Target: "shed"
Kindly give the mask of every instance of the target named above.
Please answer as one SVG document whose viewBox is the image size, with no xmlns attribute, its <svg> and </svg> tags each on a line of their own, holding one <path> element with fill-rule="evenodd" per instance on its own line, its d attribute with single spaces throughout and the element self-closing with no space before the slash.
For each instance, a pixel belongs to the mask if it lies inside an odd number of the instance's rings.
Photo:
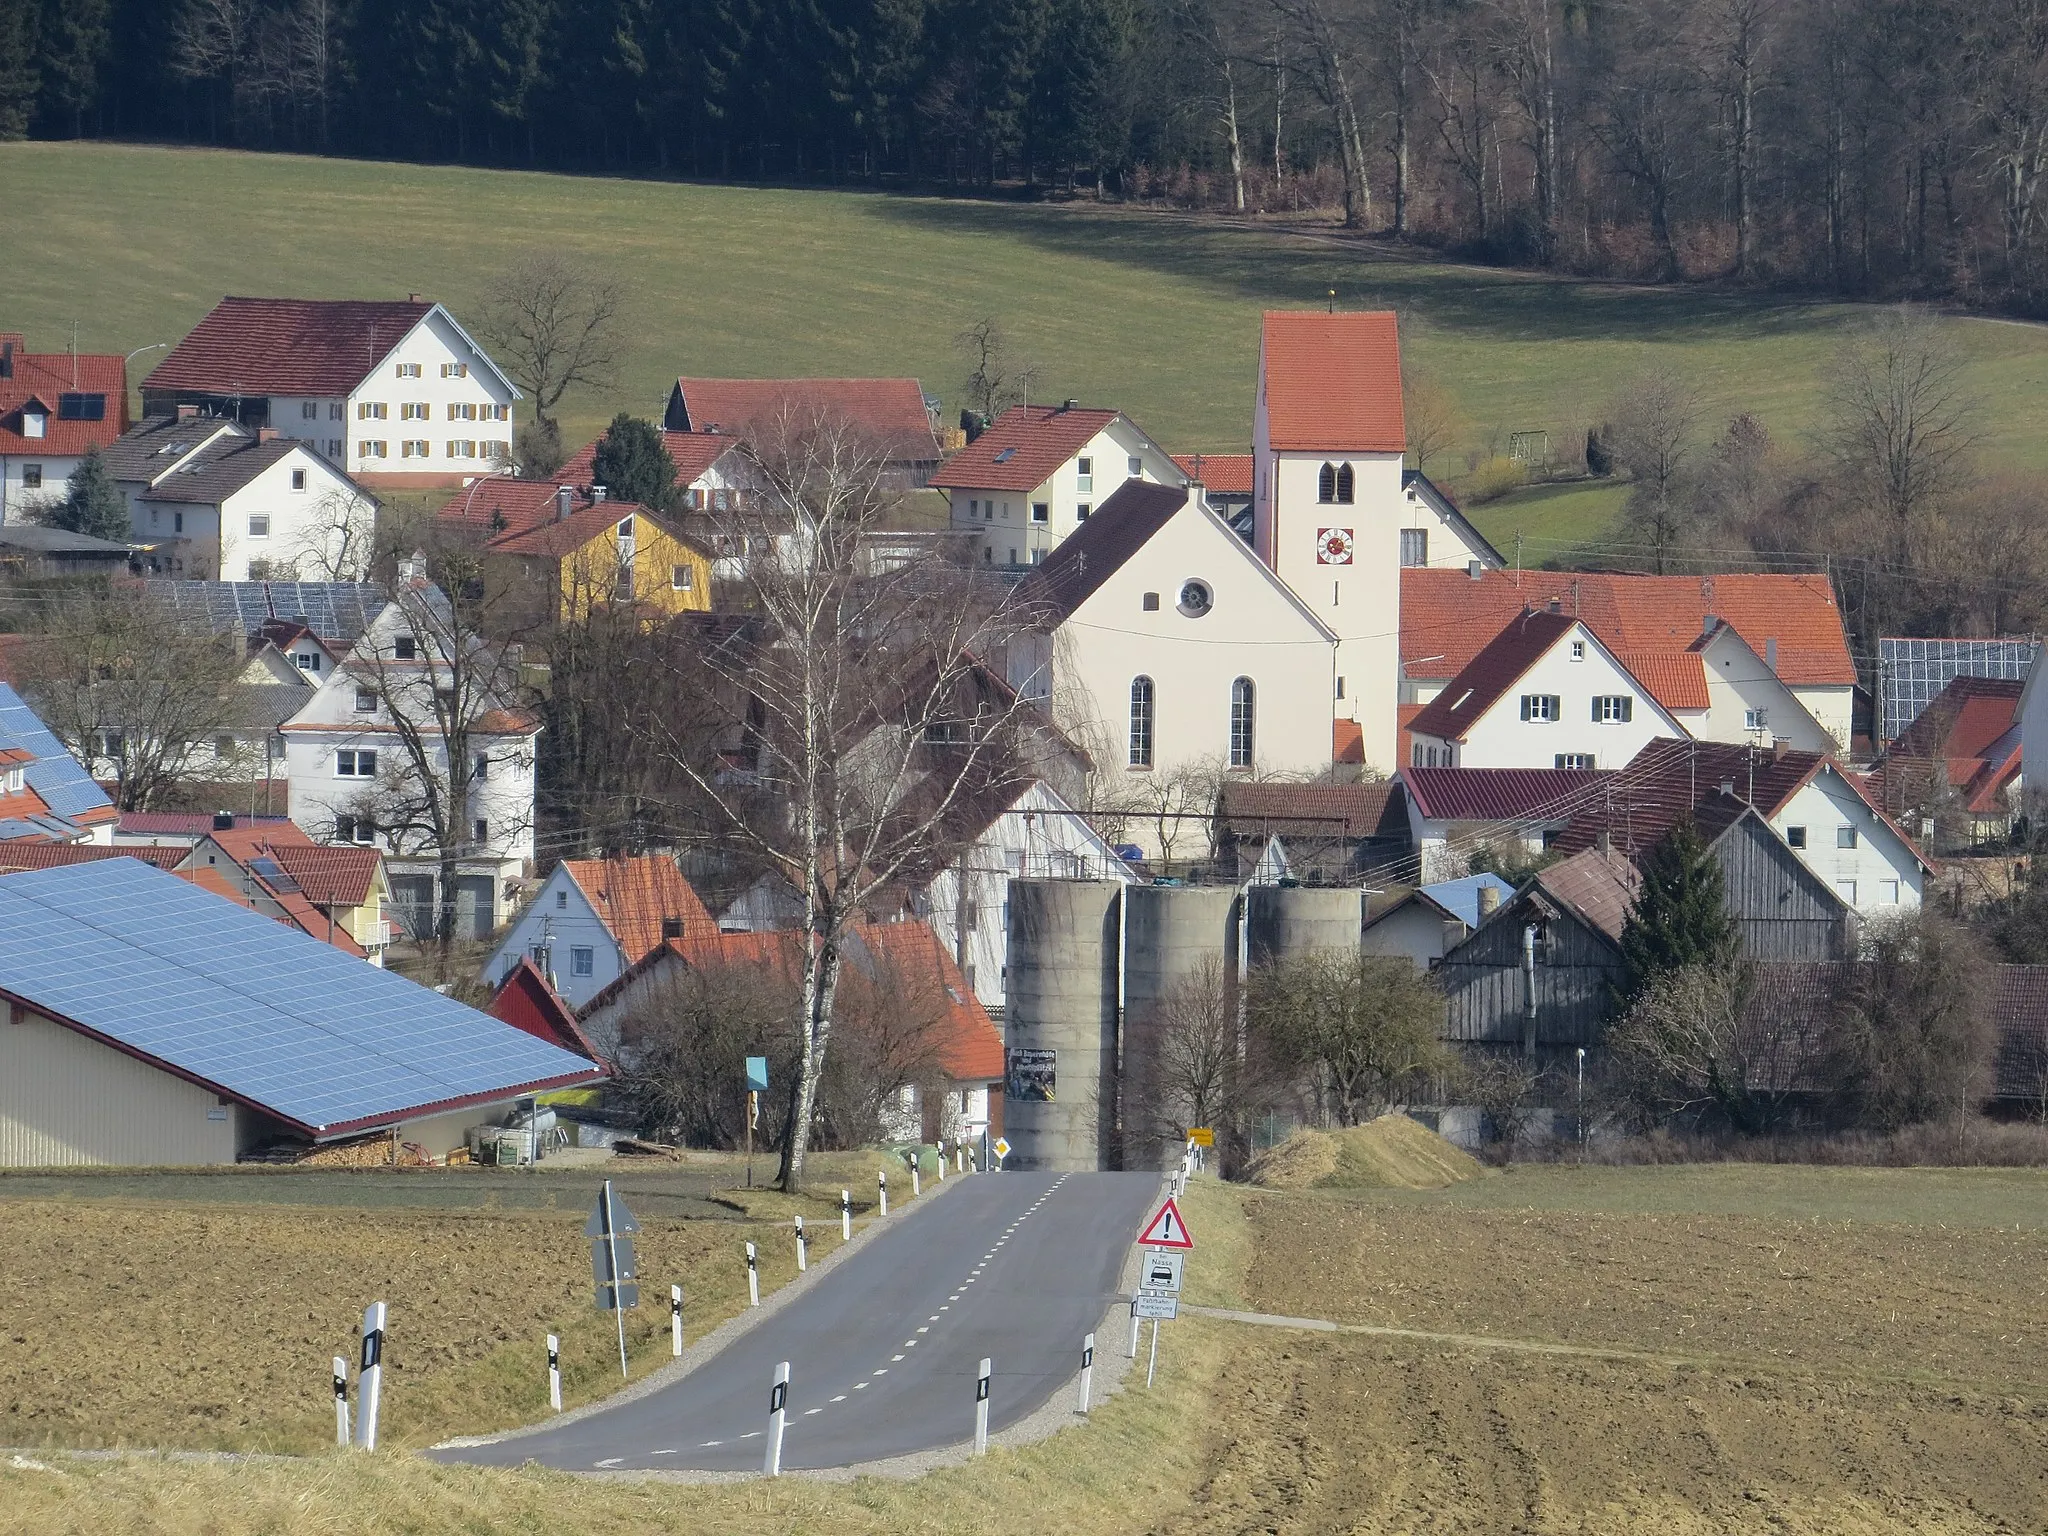
<svg viewBox="0 0 2048 1536">
<path fill-rule="evenodd" d="M 279 1138 L 321 1143 L 382 1131 L 434 1158 L 463 1143 L 465 1129 L 503 1116 L 518 1096 L 597 1081 L 605 1074 L 591 1062 L 135 859 L 113 858 L 0 879 L 0 998 L 10 1006 L 0 1030 L 0 1166 L 224 1164 Z"/>
</svg>

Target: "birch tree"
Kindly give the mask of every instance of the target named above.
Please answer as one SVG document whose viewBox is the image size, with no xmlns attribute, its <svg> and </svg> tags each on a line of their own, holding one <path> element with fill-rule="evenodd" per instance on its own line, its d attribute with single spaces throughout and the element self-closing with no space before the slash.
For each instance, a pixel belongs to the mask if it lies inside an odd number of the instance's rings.
<svg viewBox="0 0 2048 1536">
<path fill-rule="evenodd" d="M 779 1181 L 787 1192 L 799 1190 L 842 1003 L 842 971 L 852 924 L 953 858 L 972 836 L 971 806 L 1018 793 L 1033 777 L 1029 745 L 1036 712 L 983 664 L 1025 629 L 1023 611 L 1006 590 L 887 534 L 899 495 L 892 487 L 893 445 L 874 440 L 823 406 L 795 397 L 739 431 L 756 494 L 710 518 L 737 617 L 685 623 L 669 664 L 675 707 L 658 726 L 661 750 L 678 788 L 672 818 L 728 860 L 772 876 L 792 892 L 803 942 Z"/>
</svg>

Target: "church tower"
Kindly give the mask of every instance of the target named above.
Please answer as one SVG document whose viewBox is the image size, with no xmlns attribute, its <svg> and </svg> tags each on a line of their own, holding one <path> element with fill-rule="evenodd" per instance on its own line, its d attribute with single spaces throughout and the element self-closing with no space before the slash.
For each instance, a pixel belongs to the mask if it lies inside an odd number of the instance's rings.
<svg viewBox="0 0 2048 1536">
<path fill-rule="evenodd" d="M 1254 429 L 1254 551 L 1338 637 L 1332 736 L 1342 758 L 1353 740 L 1365 763 L 1390 774 L 1396 769 L 1401 538 L 1404 515 L 1402 464 L 1406 446 L 1398 334 L 1393 312 L 1269 312 L 1264 315 Z"/>
</svg>

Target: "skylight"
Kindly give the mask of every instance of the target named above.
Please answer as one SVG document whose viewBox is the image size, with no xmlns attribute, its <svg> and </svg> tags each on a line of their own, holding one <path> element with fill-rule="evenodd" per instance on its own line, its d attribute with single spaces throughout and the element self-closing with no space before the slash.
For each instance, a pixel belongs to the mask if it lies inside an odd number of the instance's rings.
<svg viewBox="0 0 2048 1536">
<path fill-rule="evenodd" d="M 1013 457 L 1017 450 L 1014 446 L 1004 448 L 997 453 L 994 459 L 994 463 L 1001 464 L 1006 463 Z"/>
</svg>

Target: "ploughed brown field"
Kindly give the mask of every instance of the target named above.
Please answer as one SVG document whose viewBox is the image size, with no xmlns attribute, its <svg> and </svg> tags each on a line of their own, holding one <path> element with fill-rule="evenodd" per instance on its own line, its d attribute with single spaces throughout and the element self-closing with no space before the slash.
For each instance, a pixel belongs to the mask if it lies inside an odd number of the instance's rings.
<svg viewBox="0 0 2048 1536">
<path fill-rule="evenodd" d="M 2048 1531 L 2048 1180 L 2034 1173 L 1746 1168 L 1516 1171 L 1436 1191 L 1257 1191 L 1197 1183 L 1184 1207 L 1196 1235 L 1189 1300 L 1207 1306 L 1331 1320 L 1360 1331 L 1292 1331 L 1199 1315 L 1166 1327 L 1157 1389 L 1134 1386 L 1055 1439 L 915 1481 L 722 1486 L 592 1482 L 559 1474 L 432 1467 L 404 1454 L 201 1464 L 0 1456 L 0 1505 L 34 1531 L 208 1533 L 511 1532 L 1002 1533 L 1056 1526 L 1067 1536 L 1379 1532 L 1824 1533 Z M 310 1282 L 352 1262 L 391 1285 L 394 1368 L 411 1310 L 433 1301 L 451 1320 L 437 1333 L 416 1322 L 392 1390 L 393 1424 L 410 1444 L 480 1400 L 525 1413 L 500 1373 L 531 1364 L 520 1339 L 588 1306 L 581 1250 L 537 1284 L 507 1256 L 520 1235 L 567 1224 L 545 1215 L 171 1209 L 104 1202 L 102 1215 L 60 1242 L 50 1221 L 81 1206 L 35 1210 L 30 1242 L 8 1247 L 9 1325 L 0 1367 L 0 1438 L 37 1443 L 257 1444 L 252 1415 L 266 1401 L 307 1441 L 329 1432 L 319 1367 L 347 1339 L 351 1306 L 321 1311 Z M 202 1358 L 167 1391 L 142 1379 L 169 1355 L 116 1321 L 128 1301 L 158 1319 L 204 1301 Z M 650 1269 L 706 1264 L 705 1294 L 737 1224 L 680 1222 L 649 1234 Z M 603 1336 L 592 1313 L 576 1337 L 579 1393 L 603 1391 Z M 15 1237 L 29 1208 L 0 1202 L 0 1223 Z"/>
</svg>

